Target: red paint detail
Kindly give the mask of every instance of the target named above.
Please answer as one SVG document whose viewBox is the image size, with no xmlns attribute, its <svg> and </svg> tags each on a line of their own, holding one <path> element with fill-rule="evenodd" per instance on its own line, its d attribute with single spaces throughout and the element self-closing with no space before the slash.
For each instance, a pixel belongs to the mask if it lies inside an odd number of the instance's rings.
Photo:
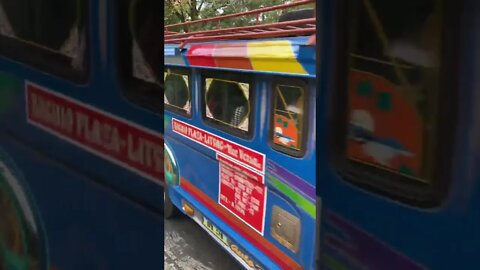
<svg viewBox="0 0 480 270">
<path fill-rule="evenodd" d="M 195 44 L 197 45 L 192 45 L 188 50 L 187 54 L 187 58 L 191 66 L 197 66 L 216 67 L 216 65 L 215 61 L 213 57 L 215 48 L 215 44 Z"/>
<path fill-rule="evenodd" d="M 267 189 L 263 184 L 263 176 L 237 164 L 220 155 L 217 156 L 220 162 L 220 189 L 219 204 L 223 206 L 234 214 L 243 221 L 248 224 L 258 232 L 263 235 L 264 231 L 264 221 L 266 201 Z"/>
<path fill-rule="evenodd" d="M 283 269 L 288 270 L 302 270 L 303 268 L 291 258 L 263 237 L 259 237 L 258 233 L 256 232 L 228 211 L 220 206 L 205 194 L 194 186 L 187 180 L 181 177 L 180 185 L 182 188 L 211 211 L 215 215 L 224 221 L 228 225 L 248 241 L 259 249 Z"/>
<path fill-rule="evenodd" d="M 163 139 L 160 134 L 151 131 L 92 107 L 32 84 L 27 84 L 26 88 L 27 110 L 27 121 L 41 128 L 108 160 L 123 166 L 128 169 L 161 184 L 164 182 L 163 150 Z"/>
</svg>

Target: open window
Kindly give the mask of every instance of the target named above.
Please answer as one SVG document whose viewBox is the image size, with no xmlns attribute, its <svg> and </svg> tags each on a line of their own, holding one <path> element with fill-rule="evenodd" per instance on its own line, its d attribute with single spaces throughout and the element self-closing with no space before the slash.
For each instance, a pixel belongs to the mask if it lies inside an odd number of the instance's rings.
<svg viewBox="0 0 480 270">
<path fill-rule="evenodd" d="M 348 53 L 346 73 L 341 80 L 345 80 L 344 89 L 344 95 L 337 95 L 337 101 L 343 109 L 336 121 L 346 123 L 345 127 L 340 134 L 336 133 L 334 138 L 342 148 L 341 169 L 347 180 L 397 199 L 420 205 L 438 203 L 445 190 L 450 144 L 453 133 L 452 118 L 455 114 L 454 65 L 456 59 L 452 56 L 454 16 L 446 15 L 448 1 L 434 0 L 397 0 L 393 1 L 373 0 L 356 0 L 349 2 L 351 13 L 348 17 Z"/>
<path fill-rule="evenodd" d="M 87 22 L 88 10 L 87 1 L 83 0 L 0 0 L 0 54 L 46 72 L 53 74 L 78 82 L 84 82 L 88 76 L 87 64 L 88 60 L 87 54 L 88 50 L 87 42 L 88 32 Z"/>
<path fill-rule="evenodd" d="M 247 80 L 240 78 L 244 76 L 229 74 L 225 74 L 222 76 L 212 76 L 208 75 L 203 77 L 204 89 L 204 99 L 203 114 L 205 121 L 225 131 L 241 137 L 248 137 L 252 132 L 252 109 L 253 89 L 252 84 Z"/>
<path fill-rule="evenodd" d="M 273 97 L 273 106 L 271 136 L 272 147 L 278 151 L 297 157 L 302 156 L 306 149 L 305 144 L 307 132 L 306 129 L 306 118 L 308 113 L 307 108 L 306 84 L 301 81 L 288 80 L 274 82 L 272 91 Z"/>
<path fill-rule="evenodd" d="M 187 116 L 191 115 L 192 102 L 191 101 L 192 93 L 191 95 L 190 75 L 186 69 L 178 69 L 166 68 L 164 75 L 164 100 L 165 108 L 178 114 Z"/>
<path fill-rule="evenodd" d="M 120 72 L 119 76 L 123 86 L 123 91 L 126 98 L 133 103 L 141 107 L 156 113 L 163 113 L 164 106 L 162 94 L 163 80 L 162 76 L 163 68 L 163 47 L 162 32 L 163 24 L 161 14 L 163 2 L 159 1 L 151 1 L 135 0 L 129 1 L 123 0 L 119 0 L 118 24 L 117 33 L 119 40 L 118 56 L 119 60 Z"/>
</svg>

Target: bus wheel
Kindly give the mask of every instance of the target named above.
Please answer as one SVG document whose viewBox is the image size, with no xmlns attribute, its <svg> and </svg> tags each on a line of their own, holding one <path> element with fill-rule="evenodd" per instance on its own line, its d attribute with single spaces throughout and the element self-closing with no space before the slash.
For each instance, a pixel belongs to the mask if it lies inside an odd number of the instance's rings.
<svg viewBox="0 0 480 270">
<path fill-rule="evenodd" d="M 164 191 L 164 216 L 166 219 L 170 219 L 179 215 L 180 212 L 178 208 L 172 203 L 168 194 L 168 188 L 165 188 Z"/>
</svg>

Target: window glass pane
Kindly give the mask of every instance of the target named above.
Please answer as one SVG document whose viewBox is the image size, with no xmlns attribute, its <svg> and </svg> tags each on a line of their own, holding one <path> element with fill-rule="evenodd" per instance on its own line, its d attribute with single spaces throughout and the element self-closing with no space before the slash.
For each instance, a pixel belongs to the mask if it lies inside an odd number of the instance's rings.
<svg viewBox="0 0 480 270">
<path fill-rule="evenodd" d="M 430 153 L 435 138 L 433 132 L 435 121 L 439 77 L 442 21 L 440 0 L 434 0 L 366 0 L 356 2 L 354 19 L 351 20 L 352 38 L 350 53 L 350 58 L 348 107 L 350 119 L 346 153 L 350 160 L 397 173 L 425 182 L 429 179 L 429 167 L 433 157 Z"/>
<path fill-rule="evenodd" d="M 162 50 L 163 44 L 161 32 L 162 27 L 162 23 L 161 19 L 158 15 L 161 9 L 160 2 L 156 3 L 150 3 L 150 1 L 140 1 L 136 0 L 131 2 L 130 19 L 130 26 L 133 39 L 132 42 L 132 76 L 149 83 L 160 84 L 163 64 L 163 57 Z"/>
<path fill-rule="evenodd" d="M 74 68 L 82 70 L 86 46 L 85 31 L 85 19 L 82 10 L 83 0 L 0 0 L 0 35 L 12 38 L 18 41 L 29 44 L 60 55 L 66 56 L 71 59 L 70 65 Z"/>
<path fill-rule="evenodd" d="M 165 89 L 164 96 L 164 103 L 172 107 L 183 111 L 190 116 L 191 108 L 191 98 L 189 80 L 189 76 L 169 69 L 164 73 L 164 85 Z"/>
<path fill-rule="evenodd" d="M 162 90 L 164 81 L 163 73 L 162 26 L 162 19 L 159 15 L 163 4 L 159 1 L 127 0 L 119 0 L 117 35 L 118 39 L 117 43 L 118 47 L 119 79 L 122 83 L 122 92 L 129 101 L 142 108 L 157 113 L 163 113 L 164 109 L 164 103 L 162 94 Z"/>
<path fill-rule="evenodd" d="M 250 102 L 250 85 L 246 83 L 222 79 L 206 78 L 206 117 L 213 120 L 218 123 L 226 126 L 248 132 L 249 128 Z"/>
<path fill-rule="evenodd" d="M 303 132 L 303 122 L 305 110 L 304 105 L 305 100 L 303 87 L 283 85 L 275 85 L 275 105 L 273 122 L 274 120 L 274 129 L 273 142 L 277 145 L 291 149 L 300 150 L 303 148 L 302 142 Z"/>
</svg>

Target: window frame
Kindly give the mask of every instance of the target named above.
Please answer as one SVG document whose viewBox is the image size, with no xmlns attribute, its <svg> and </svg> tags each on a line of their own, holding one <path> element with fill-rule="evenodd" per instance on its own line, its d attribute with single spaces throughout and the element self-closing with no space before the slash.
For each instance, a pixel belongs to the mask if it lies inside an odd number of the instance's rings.
<svg viewBox="0 0 480 270">
<path fill-rule="evenodd" d="M 0 35 L 0 56 L 18 62 L 36 70 L 47 73 L 50 75 L 57 76 L 75 83 L 80 84 L 87 83 L 90 78 L 92 68 L 91 63 L 91 31 L 90 27 L 91 11 L 90 0 L 83 0 L 80 6 L 81 10 L 81 15 L 85 18 L 83 21 L 83 26 L 85 34 L 85 49 L 82 70 L 77 70 L 71 67 L 69 63 L 70 59 L 69 57 L 52 51 L 43 47 L 32 44 L 28 41 L 24 41 L 6 36 Z"/>
<path fill-rule="evenodd" d="M 201 81 L 201 102 L 200 100 L 201 107 L 202 119 L 205 124 L 218 130 L 243 139 L 249 140 L 253 138 L 256 116 L 256 89 L 257 83 L 253 74 L 247 73 L 229 71 L 211 70 L 204 70 L 199 73 Z M 223 79 L 234 80 L 241 83 L 249 83 L 249 103 L 250 108 L 248 117 L 248 131 L 244 131 L 240 129 L 231 127 L 213 119 L 208 118 L 206 115 L 206 109 L 207 105 L 206 100 L 206 95 L 207 91 L 206 86 L 206 78 L 219 79 Z"/>
<path fill-rule="evenodd" d="M 164 107 L 165 111 L 168 111 L 178 115 L 183 116 L 190 119 L 193 117 L 194 106 L 193 89 L 193 84 L 192 73 L 191 69 L 190 69 L 186 67 L 180 67 L 174 66 L 176 67 L 165 66 L 164 69 L 164 74 L 166 71 L 166 69 L 170 69 L 175 71 L 176 74 L 179 70 L 178 74 L 184 75 L 188 76 L 188 80 L 189 86 L 188 88 L 190 100 L 190 113 L 188 113 L 181 109 L 177 107 L 171 105 L 164 102 Z M 166 89 L 165 83 L 164 82 L 164 92 Z"/>
<path fill-rule="evenodd" d="M 163 115 L 165 107 L 163 97 L 163 85 L 155 85 L 157 84 L 147 82 L 133 76 L 133 62 L 134 35 L 130 28 L 130 19 L 131 5 L 135 2 L 127 0 L 120 0 L 115 3 L 114 21 L 115 27 L 116 54 L 115 55 L 114 66 L 117 80 L 119 84 L 122 97 L 126 99 L 131 104 L 135 106 L 151 113 Z M 159 98 L 152 99 L 148 92 L 149 90 L 159 92 Z M 138 94 L 139 88 L 147 92 L 142 98 L 137 97 L 143 93 Z"/>
<path fill-rule="evenodd" d="M 336 170 L 344 181 L 369 192 L 409 205 L 421 208 L 430 208 L 438 206 L 443 202 L 447 194 L 451 180 L 452 162 L 451 162 L 454 151 L 458 97 L 454 90 L 458 88 L 459 52 L 460 14 L 461 4 L 451 0 L 444 2 L 443 12 L 448 15 L 453 14 L 453 16 L 442 16 L 442 47 L 439 54 L 441 61 L 439 69 L 439 85 L 437 97 L 437 115 L 436 124 L 431 134 L 435 134 L 436 142 L 432 148 L 424 153 L 431 159 L 429 168 L 430 184 L 412 180 L 405 175 L 351 161 L 346 157 L 346 139 L 349 121 L 348 98 L 348 92 L 350 65 L 351 36 L 350 29 L 355 10 L 353 1 L 344 0 L 338 3 L 335 12 L 337 31 L 335 38 L 337 48 L 334 58 L 337 62 L 334 67 L 334 76 L 331 96 L 332 104 L 330 108 L 331 122 L 329 155 Z M 334 91 L 341 88 L 343 91 Z"/>
<path fill-rule="evenodd" d="M 271 148 L 276 151 L 293 157 L 299 158 L 303 157 L 306 153 L 308 149 L 308 142 L 309 122 L 310 116 L 309 118 L 310 107 L 308 102 L 310 94 L 309 84 L 306 80 L 301 78 L 277 77 L 272 80 L 270 86 L 271 94 L 270 99 L 269 122 L 270 122 L 268 130 L 268 142 Z M 304 113 L 302 118 L 303 124 L 302 137 L 301 135 L 302 144 L 302 148 L 299 150 L 288 148 L 274 143 L 274 121 L 276 94 L 275 87 L 278 85 L 282 85 L 295 87 L 296 86 L 301 88 L 304 90 L 304 94 L 303 109 Z"/>
</svg>

